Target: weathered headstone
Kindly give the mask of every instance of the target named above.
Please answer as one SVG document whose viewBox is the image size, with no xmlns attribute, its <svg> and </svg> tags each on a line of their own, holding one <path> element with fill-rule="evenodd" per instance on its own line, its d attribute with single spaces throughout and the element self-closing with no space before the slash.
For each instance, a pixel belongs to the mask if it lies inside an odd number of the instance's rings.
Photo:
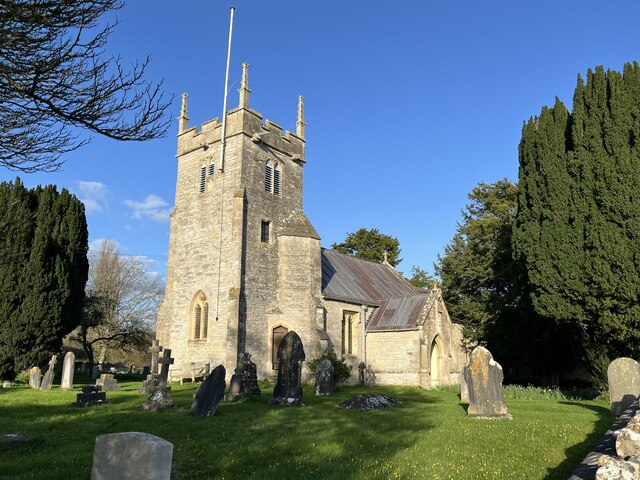
<svg viewBox="0 0 640 480">
<path fill-rule="evenodd" d="M 301 376 L 302 364 L 305 359 L 305 355 L 303 345 L 301 339 L 295 331 L 289 331 L 283 338 L 279 346 L 277 356 L 279 364 L 278 367 L 278 377 L 277 382 L 274 388 L 272 403 L 283 405 L 303 405 L 303 392 L 301 384 Z"/>
<path fill-rule="evenodd" d="M 468 387 L 463 371 L 463 375 L 460 375 L 460 395 L 461 403 L 469 403 L 469 396 Z"/>
<path fill-rule="evenodd" d="M 96 380 L 96 386 L 102 387 L 102 391 L 114 391 L 119 390 L 120 387 L 118 386 L 117 381 L 114 377 L 114 374 L 101 374 L 99 379 Z"/>
<path fill-rule="evenodd" d="M 195 416 L 210 416 L 214 415 L 220 402 L 223 398 L 226 385 L 225 378 L 226 372 L 224 366 L 218 365 L 213 371 L 201 384 L 196 394 L 190 411 L 190 415 Z"/>
<path fill-rule="evenodd" d="M 366 368 L 365 371 L 365 384 L 370 387 L 374 387 L 376 383 L 376 375 L 372 368 Z"/>
<path fill-rule="evenodd" d="M 469 364 L 465 366 L 464 371 L 465 380 L 468 386 L 469 399 L 468 416 L 479 418 L 511 418 L 504 403 L 502 381 L 504 377 L 502 367 L 493 360 L 493 355 L 485 348 L 480 346 L 475 348 L 471 354 Z"/>
<path fill-rule="evenodd" d="M 173 400 L 170 394 L 170 387 L 157 387 L 153 392 L 147 400 L 147 401 L 142 404 L 141 409 L 148 411 L 153 411 L 169 409 L 173 408 L 175 405 Z"/>
<path fill-rule="evenodd" d="M 608 379 L 611 408 L 614 415 L 619 416 L 637 399 L 640 394 L 640 363 L 630 358 L 623 357 L 614 360 L 608 367 Z"/>
<path fill-rule="evenodd" d="M 334 368 L 332 362 L 328 359 L 325 358 L 317 364 L 315 375 L 315 395 L 330 395 L 333 389 L 333 378 Z"/>
<path fill-rule="evenodd" d="M 155 339 L 152 342 L 152 346 L 148 349 L 151 354 L 151 371 L 150 373 L 154 374 L 158 374 L 159 353 L 163 351 L 163 347 L 159 345 L 159 340 Z"/>
<path fill-rule="evenodd" d="M 49 367 L 43 378 L 40 386 L 40 390 L 44 390 L 46 391 L 51 390 L 54 378 L 55 365 L 57 361 L 57 356 L 53 355 L 49 363 Z"/>
<path fill-rule="evenodd" d="M 33 440 L 32 437 L 26 435 L 19 432 L 13 433 L 0 435 L 0 451 L 8 450 L 17 447 L 24 445 L 31 442 Z"/>
<path fill-rule="evenodd" d="M 4 381 L 2 387 L 5 388 L 10 388 L 12 387 L 12 383 L 9 381 Z"/>
<path fill-rule="evenodd" d="M 75 363 L 75 354 L 72 352 L 67 352 L 64 358 L 61 385 L 61 390 L 72 390 L 73 388 L 74 371 Z"/>
<path fill-rule="evenodd" d="M 29 372 L 29 387 L 33 389 L 39 389 L 41 384 L 42 376 L 41 370 L 40 368 L 36 366 L 37 367 L 32 367 Z"/>
<path fill-rule="evenodd" d="M 394 407 L 403 403 L 399 400 L 382 393 L 372 393 L 370 394 L 358 395 L 339 404 L 338 407 L 348 409 L 371 410 L 381 408 Z"/>
<path fill-rule="evenodd" d="M 91 480 L 136 480 L 141 479 L 170 480 L 173 447 L 171 443 L 159 437 L 147 433 L 137 432 L 125 432 L 102 435 L 96 437 L 91 475 Z"/>
<path fill-rule="evenodd" d="M 94 365 L 92 369 L 91 376 L 92 380 L 97 380 L 100 376 L 102 369 L 101 365 Z"/>
<path fill-rule="evenodd" d="M 149 374 L 150 372 L 150 367 L 147 365 L 146 364 L 143 368 L 142 374 L 145 379 Z"/>
<path fill-rule="evenodd" d="M 241 356 L 237 366 L 234 371 L 230 383 L 229 393 L 226 395 L 225 400 L 232 400 L 242 396 L 260 396 L 261 392 L 257 380 L 257 371 L 256 364 L 251 361 L 251 354 L 244 352 Z"/>
<path fill-rule="evenodd" d="M 90 385 L 88 386 L 82 386 L 82 393 L 78 393 L 76 399 L 75 406 L 80 407 L 88 407 L 96 405 L 100 405 L 108 403 L 106 397 L 106 392 L 101 391 L 101 386 Z"/>
<path fill-rule="evenodd" d="M 141 394 L 149 394 L 156 390 L 155 389 L 159 387 L 159 376 L 155 374 L 148 374 L 142 385 L 137 391 Z"/>
</svg>

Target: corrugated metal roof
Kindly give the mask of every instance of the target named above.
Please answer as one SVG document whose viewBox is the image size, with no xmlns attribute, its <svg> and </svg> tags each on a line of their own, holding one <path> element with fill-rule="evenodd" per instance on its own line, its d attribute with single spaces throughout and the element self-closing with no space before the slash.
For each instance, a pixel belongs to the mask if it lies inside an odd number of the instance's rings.
<svg viewBox="0 0 640 480">
<path fill-rule="evenodd" d="M 406 296 L 415 294 L 414 290 L 391 268 L 385 265 L 360 259 L 330 250 L 322 249 L 322 293 L 327 298 L 349 301 L 371 305 L 378 305 L 385 298 Z"/>
<path fill-rule="evenodd" d="M 422 312 L 430 297 L 428 293 L 422 294 L 415 294 L 411 296 L 390 298 L 383 301 L 377 310 L 373 314 L 367 327 L 367 331 L 403 330 L 415 328 L 417 320 L 419 319 Z"/>
<path fill-rule="evenodd" d="M 401 330 L 415 328 L 416 323 L 430 295 L 426 293 L 419 293 L 409 284 L 392 268 L 386 265 L 360 259 L 330 250 L 322 249 L 322 293 L 325 298 L 373 306 L 379 306 L 373 314 L 369 322 L 368 331 Z"/>
</svg>

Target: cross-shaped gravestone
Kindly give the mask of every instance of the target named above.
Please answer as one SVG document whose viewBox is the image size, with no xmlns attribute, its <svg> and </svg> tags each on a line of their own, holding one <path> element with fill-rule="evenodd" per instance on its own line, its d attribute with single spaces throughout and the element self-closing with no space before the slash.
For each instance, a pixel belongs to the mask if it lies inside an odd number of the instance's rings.
<svg viewBox="0 0 640 480">
<path fill-rule="evenodd" d="M 55 373 L 54 372 L 55 366 L 57 362 L 57 355 L 53 355 L 49 363 L 49 368 L 42 380 L 40 388 L 42 390 L 50 390 L 51 388 Z"/>
<path fill-rule="evenodd" d="M 167 386 L 169 369 L 169 366 L 174 363 L 174 359 L 171 356 L 171 349 L 165 349 L 163 352 L 163 357 L 161 360 L 161 366 L 162 364 L 159 383 L 159 387 L 164 388 Z"/>
<path fill-rule="evenodd" d="M 151 373 L 155 375 L 158 373 L 158 366 L 159 354 L 164 348 L 159 344 L 159 340 L 155 339 L 152 341 L 152 345 L 149 349 L 149 351 L 152 355 L 151 362 Z"/>
</svg>

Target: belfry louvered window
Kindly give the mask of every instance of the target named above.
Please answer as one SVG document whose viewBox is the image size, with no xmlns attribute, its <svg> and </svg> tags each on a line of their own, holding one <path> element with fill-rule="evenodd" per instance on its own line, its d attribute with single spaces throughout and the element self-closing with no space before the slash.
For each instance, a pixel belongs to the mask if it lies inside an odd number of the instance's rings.
<svg viewBox="0 0 640 480">
<path fill-rule="evenodd" d="M 202 163 L 200 171 L 199 184 L 199 193 L 204 193 L 205 191 L 206 170 L 206 165 Z"/>
<path fill-rule="evenodd" d="M 275 168 L 274 169 L 274 188 L 273 192 L 276 196 L 280 196 L 281 194 L 281 168 L 279 164 L 276 164 Z"/>
<path fill-rule="evenodd" d="M 273 165 L 271 161 L 267 161 L 265 167 L 265 190 L 266 192 L 270 192 L 272 191 L 273 183 Z"/>
<path fill-rule="evenodd" d="M 210 161 L 208 168 L 208 174 L 209 176 L 213 176 L 215 172 L 215 164 L 213 160 Z"/>
</svg>

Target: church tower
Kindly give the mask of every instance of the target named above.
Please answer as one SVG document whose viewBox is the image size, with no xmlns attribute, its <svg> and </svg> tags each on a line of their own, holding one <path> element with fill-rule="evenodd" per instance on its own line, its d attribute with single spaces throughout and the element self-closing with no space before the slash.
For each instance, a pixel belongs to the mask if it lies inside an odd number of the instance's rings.
<svg viewBox="0 0 640 480">
<path fill-rule="evenodd" d="M 186 369 L 191 362 L 225 365 L 228 376 L 234 371 L 240 353 L 249 352 L 261 378 L 273 377 L 277 368 L 275 354 L 280 339 L 288 330 L 295 330 L 302 338 L 308 358 L 313 358 L 321 349 L 322 322 L 320 238 L 303 211 L 303 173 L 305 162 L 305 130 L 303 98 L 299 96 L 296 132 L 282 131 L 281 127 L 249 107 L 248 64 L 244 63 L 238 107 L 226 113 L 226 136 L 222 139 L 223 124 L 217 118 L 198 127 L 188 125 L 187 95 L 183 93 L 181 113 L 178 119 L 177 174 L 175 205 L 171 216 L 166 291 L 158 316 L 157 333 L 162 345 L 172 350 L 176 368 Z"/>
</svg>

